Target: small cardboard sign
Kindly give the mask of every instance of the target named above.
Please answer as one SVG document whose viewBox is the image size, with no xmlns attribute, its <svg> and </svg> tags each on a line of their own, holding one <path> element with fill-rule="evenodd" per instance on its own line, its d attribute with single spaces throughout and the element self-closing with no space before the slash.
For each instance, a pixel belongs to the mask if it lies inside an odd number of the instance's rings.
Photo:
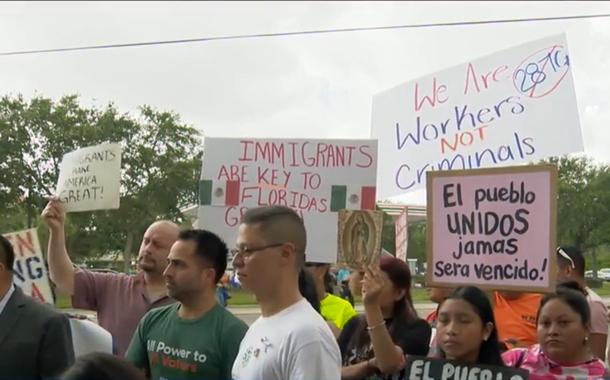
<svg viewBox="0 0 610 380">
<path fill-rule="evenodd" d="M 338 229 L 339 233 L 338 238 L 338 263 L 346 265 L 352 268 L 357 269 L 370 265 L 378 260 L 381 250 L 381 246 L 383 222 L 383 212 L 379 211 L 361 210 L 340 210 L 338 214 Z"/>
<path fill-rule="evenodd" d="M 13 267 L 13 280 L 15 284 L 22 289 L 23 293 L 45 303 L 53 304 L 54 302 L 46 267 L 45 262 L 40 245 L 36 229 L 30 229 L 4 234 L 3 235 L 12 245 L 15 252 L 15 259 Z"/>
<path fill-rule="evenodd" d="M 524 370 L 511 367 L 485 365 L 473 363 L 466 363 L 434 358 L 430 358 L 408 355 L 405 370 L 405 379 L 412 380 L 458 380 L 462 379 L 475 380 L 527 380 L 530 374 Z"/>
<path fill-rule="evenodd" d="M 121 148 L 119 144 L 104 143 L 99 145 L 83 148 L 64 155 L 60 168 L 60 172 L 56 189 L 56 194 L 65 205 L 66 212 L 87 211 L 106 209 L 118 209 L 120 204 L 121 153 Z"/>
<path fill-rule="evenodd" d="M 472 285 L 486 289 L 534 292 L 547 292 L 555 288 L 557 173 L 557 167 L 550 165 L 530 165 L 526 166 L 474 170 L 429 172 L 427 180 L 428 227 L 427 236 L 428 261 L 427 282 L 430 286 L 445 287 Z"/>
</svg>

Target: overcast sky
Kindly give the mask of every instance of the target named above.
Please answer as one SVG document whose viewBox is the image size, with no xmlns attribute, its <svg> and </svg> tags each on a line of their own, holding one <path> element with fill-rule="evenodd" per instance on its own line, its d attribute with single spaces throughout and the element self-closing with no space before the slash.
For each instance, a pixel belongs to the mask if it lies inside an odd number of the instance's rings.
<svg viewBox="0 0 610 380">
<path fill-rule="evenodd" d="M 234 137 L 327 138 L 367 138 L 370 134 L 371 99 L 373 95 L 403 82 L 509 47 L 557 33 L 566 32 L 571 58 L 586 154 L 600 161 L 610 162 L 610 17 L 600 19 L 374 31 L 254 39 L 0 57 L 0 94 L 40 95 L 56 98 L 76 92 L 86 105 L 114 102 L 121 111 L 132 112 L 140 105 L 145 104 L 179 113 L 184 121 L 200 129 L 207 136 Z M 416 2 L 360 2 L 230 3 L 64 2 L 2 2 L 0 6 L 0 52 L 8 51 L 103 44 L 322 29 L 497 19 L 610 13 L 610 2 Z M 421 204 L 425 199 L 423 192 L 417 192 L 402 199 Z"/>
</svg>

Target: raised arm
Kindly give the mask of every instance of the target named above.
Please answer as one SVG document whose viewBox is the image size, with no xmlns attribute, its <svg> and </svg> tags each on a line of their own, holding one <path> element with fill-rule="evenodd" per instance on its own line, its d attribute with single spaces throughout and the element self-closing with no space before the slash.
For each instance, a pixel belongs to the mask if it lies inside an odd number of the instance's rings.
<svg viewBox="0 0 610 380">
<path fill-rule="evenodd" d="M 43 219 L 49 228 L 49 237 L 47 258 L 49 266 L 50 278 L 60 291 L 71 296 L 74 294 L 74 285 L 75 269 L 66 249 L 65 234 L 65 210 L 63 204 L 58 199 L 54 198 L 49 201 L 42 214 Z"/>
</svg>

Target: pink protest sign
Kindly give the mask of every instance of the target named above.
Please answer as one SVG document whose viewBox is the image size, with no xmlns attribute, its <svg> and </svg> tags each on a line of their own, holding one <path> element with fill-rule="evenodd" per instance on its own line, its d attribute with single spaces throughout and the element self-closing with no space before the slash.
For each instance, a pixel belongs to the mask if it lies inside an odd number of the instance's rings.
<svg viewBox="0 0 610 380">
<path fill-rule="evenodd" d="M 427 172 L 428 206 L 428 259 L 427 282 L 433 286 L 475 285 L 487 289 L 544 292 L 555 287 L 556 195 L 557 171 L 555 166 L 545 165 L 472 170 Z"/>
</svg>

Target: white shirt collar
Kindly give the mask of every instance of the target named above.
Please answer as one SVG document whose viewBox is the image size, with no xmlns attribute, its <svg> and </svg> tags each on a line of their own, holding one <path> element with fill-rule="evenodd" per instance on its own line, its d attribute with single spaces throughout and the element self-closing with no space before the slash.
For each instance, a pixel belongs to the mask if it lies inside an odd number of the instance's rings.
<svg viewBox="0 0 610 380">
<path fill-rule="evenodd" d="M 2 299 L 0 299 L 0 315 L 1 315 L 5 308 L 8 301 L 12 295 L 15 289 L 15 285 L 13 284 L 12 283 L 8 290 Z"/>
</svg>

